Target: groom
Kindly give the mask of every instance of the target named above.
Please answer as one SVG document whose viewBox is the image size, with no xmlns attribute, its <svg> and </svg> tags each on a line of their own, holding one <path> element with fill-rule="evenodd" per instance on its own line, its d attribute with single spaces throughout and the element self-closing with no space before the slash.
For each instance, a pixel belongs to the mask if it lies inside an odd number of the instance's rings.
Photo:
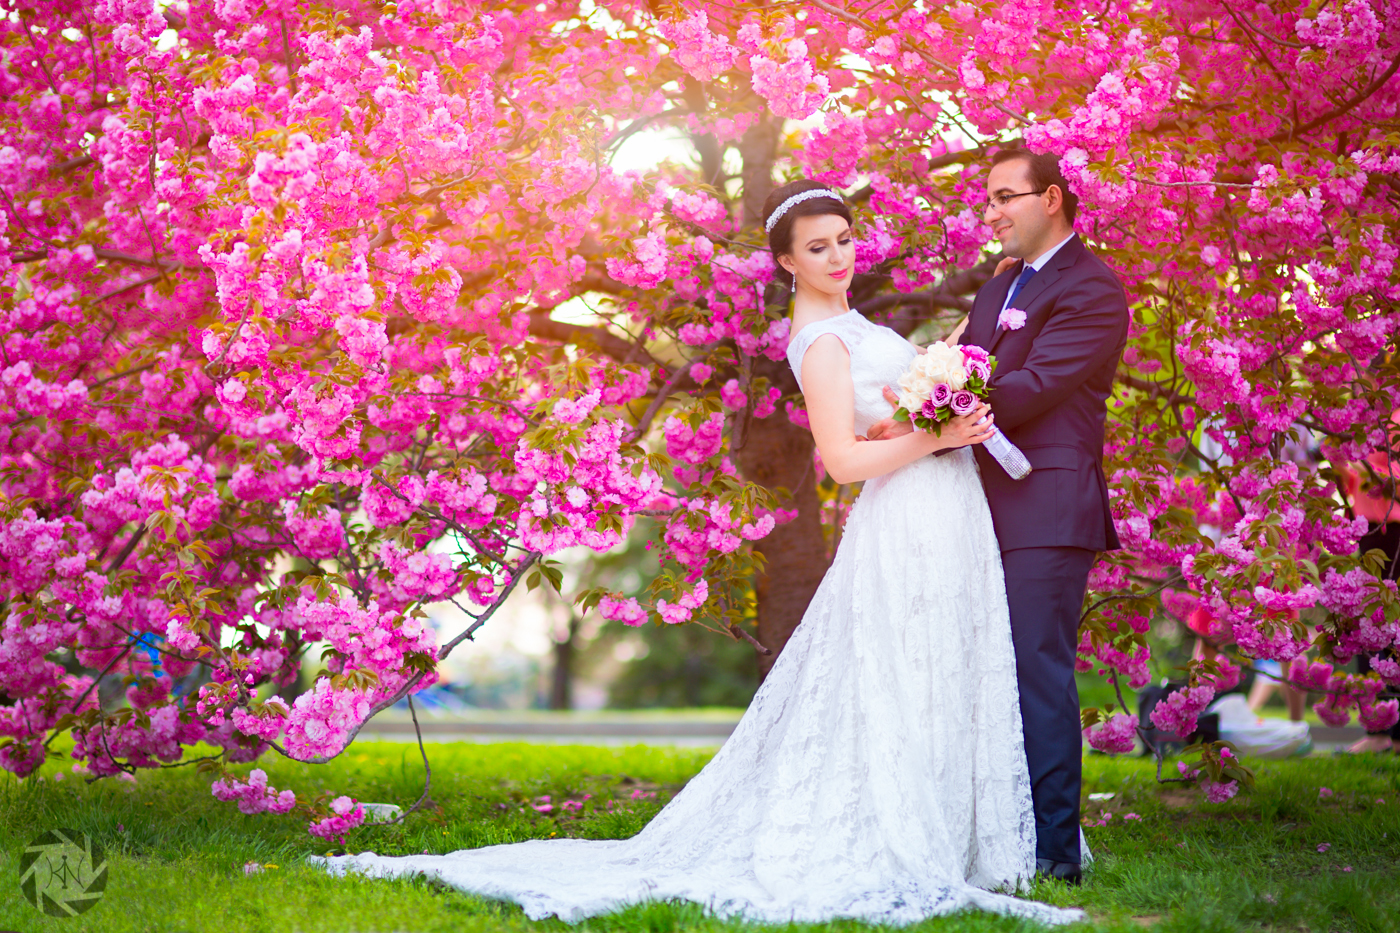
<svg viewBox="0 0 1400 933">
<path fill-rule="evenodd" d="M 1081 880 L 1080 826 L 1081 734 L 1074 669 L 1078 623 L 1089 573 L 1098 552 L 1120 547 L 1111 516 L 1102 462 L 1107 398 L 1125 345 L 1129 316 L 1124 290 L 1113 272 L 1084 246 L 1072 229 L 1078 198 L 1070 192 L 1055 156 L 1008 148 L 991 159 L 984 216 L 1008 256 L 1021 260 L 979 290 L 960 342 L 984 347 L 998 359 L 989 398 L 998 428 L 1025 453 L 1034 470 L 1026 479 L 1015 482 L 979 444 L 976 455 L 1002 553 L 1037 831 L 1037 872 L 1076 884 Z M 883 421 L 872 429 L 871 438 L 886 437 L 905 426 Z"/>
</svg>

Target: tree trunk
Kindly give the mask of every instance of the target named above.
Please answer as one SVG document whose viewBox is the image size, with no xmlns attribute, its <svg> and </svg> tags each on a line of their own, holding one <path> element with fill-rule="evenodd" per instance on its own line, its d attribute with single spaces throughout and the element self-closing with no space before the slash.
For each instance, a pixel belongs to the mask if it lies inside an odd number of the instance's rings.
<svg viewBox="0 0 1400 933">
<path fill-rule="evenodd" d="M 774 188 L 772 171 L 783 122 L 776 118 L 764 107 L 757 122 L 745 132 L 739 143 L 739 150 L 742 160 L 742 194 L 743 222 L 744 226 L 761 228 L 764 220 L 762 213 L 763 204 Z"/>
<path fill-rule="evenodd" d="M 578 617 L 570 612 L 566 638 L 555 641 L 553 650 L 554 664 L 552 673 L 549 706 L 550 710 L 567 710 L 572 708 L 572 694 L 573 662 L 579 625 Z"/>
<path fill-rule="evenodd" d="M 765 677 L 802 617 L 829 564 L 819 518 L 820 505 L 816 490 L 816 473 L 813 461 L 814 444 L 810 432 L 791 423 L 781 411 L 765 419 L 750 419 L 742 446 L 736 453 L 745 478 L 769 488 L 780 486 L 791 491 L 798 516 L 793 521 L 777 526 L 768 536 L 755 543 L 755 550 L 765 558 L 765 571 L 754 580 L 757 599 L 758 640 L 774 654 L 758 656 L 760 678 Z M 755 374 L 764 375 L 786 393 L 796 391 L 796 383 L 785 364 L 761 360 Z"/>
<path fill-rule="evenodd" d="M 769 488 L 781 486 L 791 491 L 798 517 L 780 526 L 754 546 L 765 561 L 765 571 L 754 580 L 757 602 L 757 639 L 773 653 L 757 656 L 760 679 L 765 678 L 805 612 L 828 566 L 820 523 L 812 438 L 808 431 L 791 423 L 781 412 L 762 420 L 749 417 L 736 453 L 744 478 Z M 743 224 L 761 228 L 763 203 L 774 188 L 772 174 L 782 122 L 763 109 L 761 119 L 744 134 L 738 146 L 742 161 L 742 198 Z M 786 395 L 797 393 L 797 384 L 785 361 L 775 362 L 762 358 L 754 359 L 753 376 L 764 376 Z"/>
<path fill-rule="evenodd" d="M 723 148 L 717 138 L 711 134 L 699 134 L 692 133 L 689 138 L 700 158 L 702 182 L 722 191 L 725 179 L 723 167 Z M 686 74 L 682 83 L 683 97 L 689 107 L 696 113 L 703 113 L 708 105 L 704 87 L 698 80 Z"/>
</svg>

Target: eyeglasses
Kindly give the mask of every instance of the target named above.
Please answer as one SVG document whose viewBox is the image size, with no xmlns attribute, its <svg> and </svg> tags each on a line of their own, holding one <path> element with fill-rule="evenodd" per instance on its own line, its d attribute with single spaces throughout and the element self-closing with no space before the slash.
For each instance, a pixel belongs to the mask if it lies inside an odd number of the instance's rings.
<svg viewBox="0 0 1400 933">
<path fill-rule="evenodd" d="M 1040 189 L 1040 190 L 1002 195 L 996 195 L 990 198 L 984 205 L 983 211 L 1004 209 L 1010 201 L 1024 196 L 1044 194 L 1048 189 Z"/>
</svg>

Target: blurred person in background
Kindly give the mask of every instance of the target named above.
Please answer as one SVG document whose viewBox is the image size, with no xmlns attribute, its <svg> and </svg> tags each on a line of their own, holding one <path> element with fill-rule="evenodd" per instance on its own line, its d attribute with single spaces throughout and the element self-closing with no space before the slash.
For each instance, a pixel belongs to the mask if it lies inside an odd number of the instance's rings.
<svg viewBox="0 0 1400 933">
<path fill-rule="evenodd" d="M 1343 463 L 1339 465 L 1344 499 L 1355 515 L 1366 519 L 1370 525 L 1370 531 L 1359 540 L 1359 552 L 1364 553 L 1373 549 L 1383 550 L 1390 562 L 1386 573 L 1386 579 L 1397 580 L 1397 554 L 1400 550 L 1400 475 L 1388 449 L 1370 453 L 1363 462 L 1357 464 Z M 1388 753 L 1400 750 L 1400 723 L 1383 732 L 1371 732 L 1347 749 L 1352 753 L 1371 752 Z M 1359 654 L 1356 659 L 1358 673 L 1369 673 L 1373 655 Z M 1400 430 L 1400 409 L 1391 415 L 1392 448 Z M 1393 650 L 1388 649 L 1385 655 L 1393 657 Z"/>
</svg>

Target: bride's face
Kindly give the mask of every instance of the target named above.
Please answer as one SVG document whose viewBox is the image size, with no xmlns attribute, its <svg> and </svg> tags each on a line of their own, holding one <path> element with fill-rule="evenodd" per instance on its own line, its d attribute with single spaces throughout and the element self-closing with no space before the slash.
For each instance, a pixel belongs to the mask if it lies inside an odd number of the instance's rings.
<svg viewBox="0 0 1400 933">
<path fill-rule="evenodd" d="M 844 293 L 851 284 L 855 255 L 855 247 L 850 227 L 846 220 L 836 215 L 827 214 L 799 217 L 793 223 L 792 252 L 777 259 L 782 268 L 795 275 L 799 289 L 834 295 Z"/>
</svg>

